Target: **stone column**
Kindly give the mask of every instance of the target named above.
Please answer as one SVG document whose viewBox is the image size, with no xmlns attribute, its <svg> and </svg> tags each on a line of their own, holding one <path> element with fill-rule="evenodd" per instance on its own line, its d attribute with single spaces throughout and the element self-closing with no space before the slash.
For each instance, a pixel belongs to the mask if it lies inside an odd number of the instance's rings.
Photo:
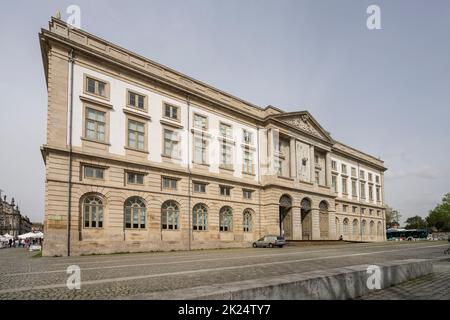
<svg viewBox="0 0 450 320">
<path fill-rule="evenodd" d="M 330 209 L 330 207 L 328 211 L 329 221 L 329 240 L 337 240 L 339 236 L 339 235 L 336 234 L 336 213 L 335 209 Z"/>
<path fill-rule="evenodd" d="M 311 231 L 312 237 L 311 235 L 312 240 L 320 240 L 320 224 L 319 209 L 317 208 L 312 208 L 311 211 L 311 221 L 312 221 Z"/>
<path fill-rule="evenodd" d="M 326 172 L 325 171 L 326 177 L 326 186 L 331 187 L 331 182 L 332 178 L 331 171 L 331 154 L 332 153 L 328 152 L 326 154 L 325 164 Z"/>
<path fill-rule="evenodd" d="M 302 234 L 301 215 L 301 210 L 299 206 L 293 206 L 291 210 L 292 219 L 293 231 L 292 229 L 293 240 L 301 240 L 302 238 Z"/>
<path fill-rule="evenodd" d="M 290 142 L 290 177 L 293 178 L 297 179 L 298 177 L 297 178 L 296 162 L 297 164 L 296 157 L 296 146 L 295 139 L 291 137 Z"/>
<path fill-rule="evenodd" d="M 311 145 L 310 148 L 310 182 L 314 184 L 315 184 L 315 158 L 314 153 L 315 155 L 314 146 Z"/>
<path fill-rule="evenodd" d="M 268 160 L 267 158 L 268 164 L 267 168 L 268 170 L 267 174 L 272 175 L 274 171 L 274 144 L 273 133 L 273 129 L 268 129 L 267 131 L 268 135 L 267 140 L 268 138 L 267 148 L 268 148 L 267 152 Z"/>
</svg>

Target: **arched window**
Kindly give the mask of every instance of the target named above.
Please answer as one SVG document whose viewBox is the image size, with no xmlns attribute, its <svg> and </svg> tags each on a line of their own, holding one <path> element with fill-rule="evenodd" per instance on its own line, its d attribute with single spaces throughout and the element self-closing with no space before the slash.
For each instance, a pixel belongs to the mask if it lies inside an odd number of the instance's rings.
<svg viewBox="0 0 450 320">
<path fill-rule="evenodd" d="M 145 203 L 143 199 L 139 197 L 132 197 L 127 199 L 125 203 L 125 227 L 133 229 L 142 229 L 146 227 L 146 207 Z"/>
<path fill-rule="evenodd" d="M 359 232 L 358 227 L 358 220 L 356 219 L 354 219 L 352 225 L 353 236 L 358 236 Z"/>
<path fill-rule="evenodd" d="M 348 235 L 348 231 L 349 231 L 348 229 L 349 225 L 348 227 L 349 222 L 348 218 L 345 218 L 343 221 L 343 231 L 344 235 Z"/>
<path fill-rule="evenodd" d="M 288 195 L 284 194 L 286 195 L 283 195 L 280 199 L 280 206 L 289 208 L 290 207 L 292 206 L 292 198 Z"/>
<path fill-rule="evenodd" d="M 378 222 L 377 227 L 377 234 L 380 236 L 382 236 L 382 223 L 380 222 Z"/>
<path fill-rule="evenodd" d="M 327 202 L 323 201 L 321 201 L 319 205 L 319 210 L 323 212 L 328 211 L 328 206 Z"/>
<path fill-rule="evenodd" d="M 362 235 L 366 235 L 366 220 L 362 220 L 361 227 L 361 231 Z"/>
<path fill-rule="evenodd" d="M 251 232 L 252 230 L 252 212 L 250 209 L 246 209 L 243 214 L 243 231 L 246 232 Z"/>
<path fill-rule="evenodd" d="M 230 207 L 226 206 L 220 209 L 219 216 L 219 221 L 220 231 L 225 231 L 223 232 L 232 231 L 232 218 L 233 218 L 232 214 L 232 210 Z"/>
<path fill-rule="evenodd" d="M 84 228 L 103 228 L 103 204 L 102 199 L 97 196 L 89 196 L 84 199 L 83 204 Z"/>
<path fill-rule="evenodd" d="M 193 230 L 207 230 L 208 222 L 208 210 L 205 204 L 198 204 L 194 206 L 193 211 Z"/>
<path fill-rule="evenodd" d="M 174 201 L 173 200 L 169 200 L 169 201 L 164 202 L 161 209 L 161 226 L 163 230 L 178 230 L 179 228 L 179 208 L 178 204 Z"/>
<path fill-rule="evenodd" d="M 370 235 L 375 235 L 375 225 L 374 221 L 370 221 L 369 227 L 370 233 Z"/>
</svg>

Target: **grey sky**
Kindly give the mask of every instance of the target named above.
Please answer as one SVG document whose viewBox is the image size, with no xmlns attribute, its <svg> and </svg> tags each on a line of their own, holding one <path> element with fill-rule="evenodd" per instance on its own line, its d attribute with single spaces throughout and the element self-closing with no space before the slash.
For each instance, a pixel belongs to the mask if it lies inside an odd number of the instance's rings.
<svg viewBox="0 0 450 320">
<path fill-rule="evenodd" d="M 287 111 L 308 110 L 334 138 L 384 160 L 389 169 L 386 174 L 386 202 L 400 211 L 404 218 L 417 214 L 425 216 L 450 188 L 450 137 L 449 130 L 450 106 L 450 1 L 417 1 L 346 0 L 338 1 L 221 1 L 215 0 L 179 1 L 21 1 L 1 1 L 0 16 L 0 187 L 9 197 L 14 196 L 22 211 L 36 221 L 42 221 L 44 209 L 44 167 L 39 148 L 45 141 L 47 95 L 37 33 L 41 27 L 47 27 L 49 18 L 59 9 L 66 19 L 65 9 L 71 4 L 80 5 L 82 13 L 82 29 L 260 106 L 273 105 Z M 381 6 L 382 30 L 369 31 L 366 27 L 366 9 L 371 3 Z"/>
</svg>

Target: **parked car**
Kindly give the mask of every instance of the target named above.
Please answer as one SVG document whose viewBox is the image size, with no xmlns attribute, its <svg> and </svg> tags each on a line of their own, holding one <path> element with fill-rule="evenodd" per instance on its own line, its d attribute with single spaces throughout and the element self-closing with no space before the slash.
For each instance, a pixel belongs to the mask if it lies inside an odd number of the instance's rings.
<svg viewBox="0 0 450 320">
<path fill-rule="evenodd" d="M 284 238 L 280 236 L 274 235 L 267 235 L 263 237 L 254 242 L 253 245 L 254 248 L 261 247 L 267 247 L 271 248 L 275 246 L 282 248 L 285 244 L 286 243 Z"/>
</svg>

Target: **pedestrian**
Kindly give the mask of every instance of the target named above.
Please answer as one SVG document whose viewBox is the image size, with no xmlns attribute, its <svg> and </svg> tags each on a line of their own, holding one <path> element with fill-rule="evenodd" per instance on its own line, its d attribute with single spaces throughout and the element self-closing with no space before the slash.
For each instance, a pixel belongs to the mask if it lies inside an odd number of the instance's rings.
<svg viewBox="0 0 450 320">
<path fill-rule="evenodd" d="M 12 245 L 12 239 L 9 239 L 9 246 L 11 249 Z"/>
</svg>

